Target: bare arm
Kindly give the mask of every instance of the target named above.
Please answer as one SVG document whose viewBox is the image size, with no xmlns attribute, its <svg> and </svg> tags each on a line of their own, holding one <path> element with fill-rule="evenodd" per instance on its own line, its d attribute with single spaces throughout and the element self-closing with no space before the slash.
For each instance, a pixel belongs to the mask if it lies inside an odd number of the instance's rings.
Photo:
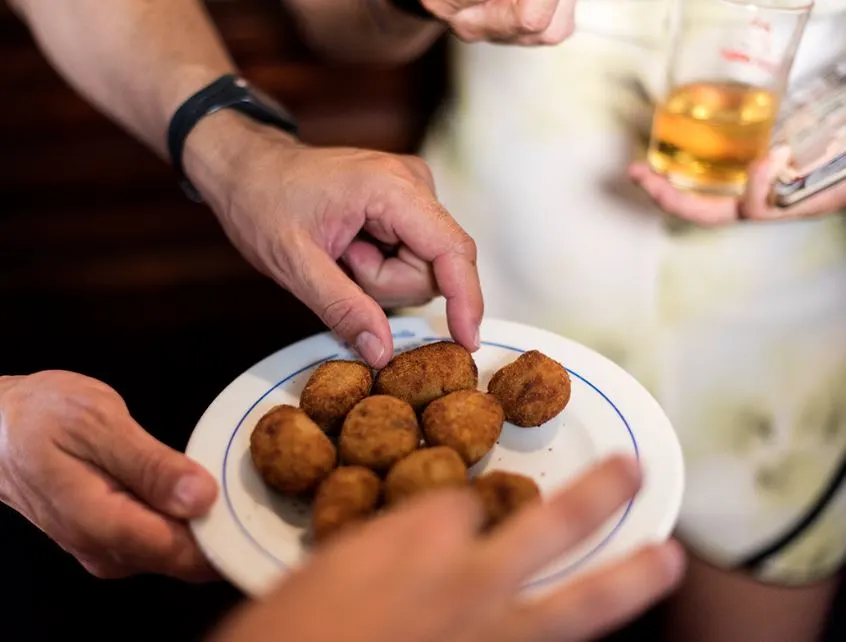
<svg viewBox="0 0 846 642">
<path fill-rule="evenodd" d="M 316 50 L 330 58 L 353 62 L 373 62 L 402 63 L 413 59 L 424 53 L 446 29 L 444 23 L 432 20 L 424 20 L 408 14 L 394 7 L 389 0 L 284 0 L 297 20 L 303 36 Z"/>
<path fill-rule="evenodd" d="M 356 348 L 373 367 L 383 367 L 392 356 L 393 340 L 388 320 L 379 304 L 401 307 L 426 301 L 441 293 L 447 300 L 447 312 L 456 340 L 474 350 L 483 310 L 473 242 L 436 201 L 429 171 L 420 159 L 362 150 L 308 147 L 285 133 L 229 110 L 221 110 L 202 119 L 186 138 L 183 169 L 241 253 L 258 269 L 300 298 L 340 337 Z M 80 93 L 166 159 L 166 134 L 171 117 L 183 101 L 221 75 L 234 71 L 234 65 L 200 0 L 13 0 L 13 5 L 28 24 L 48 59 Z M 382 253 L 377 246 L 358 239 L 362 230 L 397 249 L 397 255 Z M 344 261 L 356 280 L 339 267 L 338 261 Z"/>
<path fill-rule="evenodd" d="M 161 156 L 165 157 L 165 134 L 169 119 L 182 101 L 218 76 L 233 70 L 234 66 L 204 8 L 199 0 L 87 0 L 11 0 L 11 4 L 28 24 L 40 47 L 51 63 L 77 91 L 143 141 Z"/>
<path fill-rule="evenodd" d="M 69 84 L 95 106 L 147 145 L 162 158 L 167 160 L 166 137 L 169 121 L 183 101 L 220 76 L 235 71 L 235 65 L 201 0 L 28 0 L 8 0 L 10 4 L 26 22 L 43 53 Z M 204 119 L 192 130 L 185 143 L 184 162 L 186 173 L 219 217 L 230 199 L 244 156 L 252 153 L 257 139 L 264 138 L 265 128 L 227 109 Z M 275 131 L 269 134 L 276 140 L 288 138 Z"/>
<path fill-rule="evenodd" d="M 402 307 L 419 304 L 441 294 L 447 299 L 447 315 L 454 338 L 469 349 L 476 349 L 483 310 L 474 243 L 436 200 L 430 173 L 421 159 L 345 148 L 312 148 L 273 128 L 224 108 L 201 120 L 187 138 L 184 153 L 186 174 L 212 209 L 232 242 L 254 266 L 300 299 L 373 367 L 384 367 L 394 354 L 391 327 L 380 304 Z M 0 377 L 0 501 L 23 514 L 97 576 L 112 577 L 154 572 L 190 579 L 206 578 L 210 568 L 183 521 L 204 514 L 215 500 L 215 480 L 197 464 L 157 442 L 136 423 L 119 395 L 105 384 L 74 373 L 54 371 L 19 377 Z M 14 0 L 13 4 L 52 63 L 81 94 L 166 159 L 166 134 L 171 117 L 185 99 L 234 67 L 200 0 Z M 397 250 L 386 255 L 359 235 L 362 231 Z"/>
</svg>

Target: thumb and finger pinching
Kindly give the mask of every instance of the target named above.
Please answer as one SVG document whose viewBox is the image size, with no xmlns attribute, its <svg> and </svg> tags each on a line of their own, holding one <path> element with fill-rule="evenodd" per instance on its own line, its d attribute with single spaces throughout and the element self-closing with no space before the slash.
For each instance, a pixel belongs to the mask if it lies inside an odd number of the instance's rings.
<svg viewBox="0 0 846 642">
<path fill-rule="evenodd" d="M 350 279 L 331 257 L 316 244 L 311 243 L 302 248 L 303 253 L 298 264 L 302 266 L 295 282 L 290 284 L 291 291 L 323 320 L 325 325 L 350 346 L 373 368 L 383 368 L 393 355 L 393 341 L 390 326 L 386 316 L 379 304 Z"/>
</svg>

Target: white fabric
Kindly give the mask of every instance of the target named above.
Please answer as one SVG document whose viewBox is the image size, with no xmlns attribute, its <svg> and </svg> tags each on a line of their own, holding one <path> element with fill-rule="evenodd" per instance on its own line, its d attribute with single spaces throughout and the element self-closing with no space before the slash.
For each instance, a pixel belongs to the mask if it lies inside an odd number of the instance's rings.
<svg viewBox="0 0 846 642">
<path fill-rule="evenodd" d="M 714 231 L 682 226 L 660 213 L 625 175 L 626 165 L 642 154 L 653 108 L 642 95 L 657 92 L 663 73 L 661 38 L 667 6 L 659 0 L 580 0 L 575 35 L 561 46 L 541 49 L 455 43 L 455 97 L 429 138 L 424 155 L 432 166 L 441 200 L 478 242 L 487 315 L 537 324 L 584 342 L 621 363 L 653 391 L 675 422 L 685 451 L 690 478 L 679 532 L 690 545 L 717 564 L 731 565 L 787 528 L 811 503 L 846 450 L 846 230 L 842 216 L 781 224 L 745 224 Z M 846 499 L 841 497 L 807 535 L 766 567 L 760 576 L 788 584 L 831 573 L 846 553 Z M 794 78 L 846 53 L 846 0 L 829 0 L 817 6 L 797 57 Z"/>
</svg>

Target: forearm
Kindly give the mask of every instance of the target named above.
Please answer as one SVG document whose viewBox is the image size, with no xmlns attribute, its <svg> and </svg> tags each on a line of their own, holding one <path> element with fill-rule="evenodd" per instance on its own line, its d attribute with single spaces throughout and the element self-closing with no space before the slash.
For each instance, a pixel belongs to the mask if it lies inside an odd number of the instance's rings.
<svg viewBox="0 0 846 642">
<path fill-rule="evenodd" d="M 78 92 L 165 158 L 167 126 L 171 117 L 183 100 L 222 74 L 233 70 L 234 66 L 200 0 L 12 0 L 11 4 L 27 23 L 41 49 L 52 64 Z"/>
<path fill-rule="evenodd" d="M 445 30 L 443 23 L 416 18 L 396 8 L 387 0 L 285 0 L 295 17 L 306 40 L 317 50 L 329 57 L 350 62 L 379 62 L 402 63 L 413 59 L 424 53 Z"/>
</svg>

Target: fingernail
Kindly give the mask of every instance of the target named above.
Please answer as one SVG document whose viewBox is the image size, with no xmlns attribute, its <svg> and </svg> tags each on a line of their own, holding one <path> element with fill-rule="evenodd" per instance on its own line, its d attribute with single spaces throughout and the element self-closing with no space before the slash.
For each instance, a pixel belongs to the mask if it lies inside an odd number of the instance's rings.
<svg viewBox="0 0 846 642">
<path fill-rule="evenodd" d="M 357 351 L 371 366 L 375 366 L 379 361 L 385 352 L 385 348 L 381 341 L 375 335 L 368 331 L 364 331 L 359 334 L 355 342 L 355 346 Z"/>
<path fill-rule="evenodd" d="M 214 495 L 214 489 L 210 482 L 210 480 L 203 476 L 193 474 L 189 474 L 179 479 L 174 488 L 173 494 L 175 502 L 184 510 L 188 513 L 195 513 L 206 510 L 210 502 Z"/>
<path fill-rule="evenodd" d="M 473 344 L 474 349 L 479 349 L 480 345 L 480 329 L 477 327 L 474 337 Z"/>
</svg>

